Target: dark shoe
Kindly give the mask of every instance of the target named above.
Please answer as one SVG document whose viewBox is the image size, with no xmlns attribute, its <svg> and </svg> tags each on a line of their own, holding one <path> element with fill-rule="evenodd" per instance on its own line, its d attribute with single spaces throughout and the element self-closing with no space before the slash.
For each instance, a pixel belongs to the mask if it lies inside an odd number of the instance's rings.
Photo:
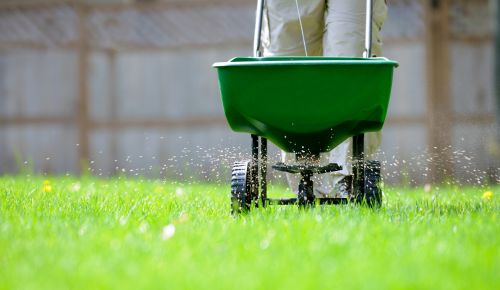
<svg viewBox="0 0 500 290">
<path fill-rule="evenodd" d="M 352 182 L 353 178 L 352 175 L 347 175 L 349 176 L 346 176 L 342 179 L 336 184 L 335 183 L 334 189 L 335 197 L 342 198 L 350 198 L 352 194 Z"/>
</svg>

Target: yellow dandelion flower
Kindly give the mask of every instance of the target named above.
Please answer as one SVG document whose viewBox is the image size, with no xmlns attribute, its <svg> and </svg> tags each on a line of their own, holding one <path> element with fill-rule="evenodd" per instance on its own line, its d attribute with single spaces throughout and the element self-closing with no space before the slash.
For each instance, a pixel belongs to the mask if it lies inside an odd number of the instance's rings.
<svg viewBox="0 0 500 290">
<path fill-rule="evenodd" d="M 50 185 L 50 181 L 48 180 L 44 180 L 43 183 L 44 187 L 46 185 Z"/>
<path fill-rule="evenodd" d="M 485 191 L 482 196 L 483 199 L 487 200 L 491 200 L 493 198 L 493 194 L 492 191 Z"/>
<path fill-rule="evenodd" d="M 45 180 L 43 184 L 43 187 L 42 188 L 44 192 L 48 193 L 52 192 L 52 187 L 49 181 L 47 180 Z"/>
<path fill-rule="evenodd" d="M 160 194 L 158 193 L 163 193 L 164 191 L 163 187 L 159 186 L 156 186 L 154 190 L 155 193 Z"/>
</svg>

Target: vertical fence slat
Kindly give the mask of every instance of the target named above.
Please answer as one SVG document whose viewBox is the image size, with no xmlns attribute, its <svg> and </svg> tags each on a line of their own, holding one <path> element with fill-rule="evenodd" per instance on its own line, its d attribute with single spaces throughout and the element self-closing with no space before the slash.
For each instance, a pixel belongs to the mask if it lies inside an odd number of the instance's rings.
<svg viewBox="0 0 500 290">
<path fill-rule="evenodd" d="M 87 24 L 88 8 L 83 5 L 77 5 L 76 8 L 78 11 L 78 31 L 79 35 L 78 42 L 78 100 L 77 116 L 79 151 L 79 160 L 82 166 L 89 161 L 89 125 L 88 102 L 89 57 L 88 31 Z"/>
<path fill-rule="evenodd" d="M 496 114 L 497 114 L 496 119 L 498 128 L 497 133 L 497 142 L 500 143 L 500 1 L 497 1 L 496 6 L 497 6 L 496 13 L 496 24 L 495 47 L 495 80 L 496 86 L 495 84 L 496 105 L 497 109 Z"/>
<path fill-rule="evenodd" d="M 429 164 L 431 173 L 428 181 L 433 182 L 440 182 L 447 178 L 452 178 L 451 149 L 453 113 L 451 109 L 452 102 L 450 94 L 449 83 L 450 55 L 449 50 L 450 38 L 449 15 L 449 0 L 429 0 L 426 5 L 426 38 L 425 36 L 427 54 L 426 61 L 428 91 L 427 98 L 427 115 L 428 145 L 431 156 Z"/>
</svg>

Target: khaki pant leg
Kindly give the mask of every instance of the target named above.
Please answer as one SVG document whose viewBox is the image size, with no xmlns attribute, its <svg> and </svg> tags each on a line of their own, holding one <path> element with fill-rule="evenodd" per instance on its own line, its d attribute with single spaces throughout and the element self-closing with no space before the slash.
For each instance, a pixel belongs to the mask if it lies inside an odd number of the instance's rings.
<svg viewBox="0 0 500 290">
<path fill-rule="evenodd" d="M 300 25 L 295 0 L 265 0 L 263 19 L 262 44 L 264 56 L 303 56 L 305 54 Z M 299 7 L 308 53 L 308 55 L 322 55 L 322 42 L 324 26 L 325 0 L 298 0 Z"/>
<path fill-rule="evenodd" d="M 366 4 L 366 0 L 329 0 L 328 3 L 325 16 L 325 32 L 323 38 L 324 56 L 353 56 L 362 57 L 364 49 Z M 372 55 L 376 55 L 380 56 L 382 43 L 380 36 L 380 31 L 387 15 L 387 6 L 384 0 L 374 0 L 372 23 Z"/>
<path fill-rule="evenodd" d="M 366 0 L 329 0 L 325 17 L 325 24 L 326 28 L 323 40 L 324 56 L 353 56 L 362 57 L 364 48 L 366 4 Z M 325 155 L 329 155 L 330 162 L 337 163 L 344 167 L 342 170 L 331 175 L 324 175 L 321 184 L 327 184 L 336 183 L 346 175 L 352 174 L 352 170 L 350 162 L 350 153 L 352 141 L 350 138 Z M 380 31 L 387 14 L 387 6 L 384 0 L 375 0 L 374 4 L 372 22 L 372 55 L 381 55 L 382 42 L 380 36 Z M 365 135 L 365 149 L 368 157 L 375 152 L 379 148 L 381 141 L 381 132 L 371 132 Z M 332 187 L 328 185 L 322 190 L 327 190 Z"/>
</svg>

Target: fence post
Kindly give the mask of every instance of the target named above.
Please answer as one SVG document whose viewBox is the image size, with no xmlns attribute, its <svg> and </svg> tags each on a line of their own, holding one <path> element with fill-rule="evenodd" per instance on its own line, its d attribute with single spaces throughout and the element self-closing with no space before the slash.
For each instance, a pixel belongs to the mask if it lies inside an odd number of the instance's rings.
<svg viewBox="0 0 500 290">
<path fill-rule="evenodd" d="M 110 101 L 109 103 L 108 114 L 106 122 L 114 122 L 118 120 L 118 110 L 117 112 L 118 102 L 117 79 L 118 77 L 117 72 L 117 68 L 116 57 L 117 53 L 114 49 L 107 50 L 108 66 L 108 91 L 109 95 L 108 96 Z M 111 156 L 113 160 L 119 160 L 118 153 L 118 146 L 117 141 L 118 133 L 116 129 L 111 128 L 107 128 L 109 136 L 110 148 L 109 156 Z M 111 163 L 114 165 L 111 170 L 113 174 L 117 174 L 116 166 L 120 163 Z"/>
<path fill-rule="evenodd" d="M 452 122 L 453 118 L 452 101 L 450 94 L 449 78 L 450 64 L 449 41 L 450 43 L 449 14 L 449 0 L 428 0 L 425 5 L 426 17 L 426 34 L 425 41 L 426 49 L 427 91 L 427 125 L 428 147 L 430 156 L 429 163 L 430 173 L 428 177 L 428 182 L 442 182 L 446 178 L 452 178 L 451 147 L 452 143 Z"/>
<path fill-rule="evenodd" d="M 500 1 L 497 1 L 496 6 L 496 19 L 495 46 L 495 81 L 496 85 L 495 89 L 496 99 L 496 110 L 497 132 L 497 143 L 500 144 Z"/>
<path fill-rule="evenodd" d="M 79 159 L 80 163 L 80 168 L 78 168 L 81 172 L 88 166 L 89 156 L 89 127 L 88 104 L 89 52 L 87 21 L 88 13 L 88 7 L 83 4 L 80 4 L 75 6 L 77 10 L 78 20 L 78 43 L 77 47 L 78 61 L 78 100 L 77 115 Z"/>
<path fill-rule="evenodd" d="M 489 175 L 490 183 L 495 184 L 500 184 L 500 174 L 499 167 L 500 163 L 499 159 L 500 135 L 500 1 L 496 1 L 496 14 L 495 45 L 494 55 L 495 61 L 494 77 L 495 81 L 495 85 L 494 92 L 496 99 L 496 134 L 494 144 L 495 149 L 493 161 L 489 168 Z"/>
</svg>

